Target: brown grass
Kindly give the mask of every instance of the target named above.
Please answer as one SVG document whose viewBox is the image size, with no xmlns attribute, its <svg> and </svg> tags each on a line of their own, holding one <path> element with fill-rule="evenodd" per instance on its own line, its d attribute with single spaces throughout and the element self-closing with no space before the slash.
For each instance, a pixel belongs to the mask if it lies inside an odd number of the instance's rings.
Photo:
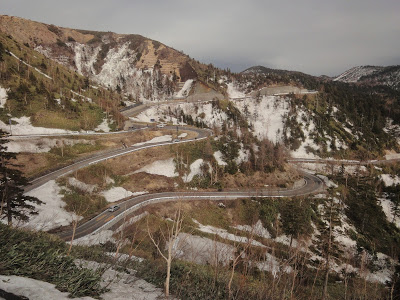
<svg viewBox="0 0 400 300">
<path fill-rule="evenodd" d="M 288 166 L 284 172 L 278 171 L 268 174 L 256 172 L 252 175 L 246 175 L 242 173 L 237 173 L 233 175 L 226 173 L 221 180 L 224 187 L 228 189 L 241 188 L 262 188 L 266 185 L 271 186 L 281 186 L 285 185 L 289 186 L 295 181 L 300 178 L 298 172 L 294 169 Z"/>
<path fill-rule="evenodd" d="M 17 155 L 17 164 L 20 164 L 19 165 L 18 169 L 22 171 L 25 176 L 29 177 L 33 177 L 41 173 L 50 168 L 51 168 L 49 157 L 44 153 L 33 154 L 29 153 L 22 153 Z"/>
<path fill-rule="evenodd" d="M 130 175 L 128 180 L 122 185 L 124 188 L 133 192 L 138 191 L 147 191 L 150 193 L 161 192 L 166 191 L 170 191 L 174 190 L 174 185 L 175 179 L 166 177 L 165 176 L 155 175 L 144 173 L 139 173 Z"/>
<path fill-rule="evenodd" d="M 17 162 L 20 166 L 19 168 L 25 176 L 32 177 L 36 176 L 51 169 L 53 169 L 68 164 L 72 163 L 72 160 L 80 159 L 103 151 L 121 148 L 124 143 L 129 146 L 138 143 L 148 141 L 155 137 L 169 134 L 173 134 L 177 132 L 162 130 L 145 130 L 122 134 L 115 135 L 83 136 L 80 135 L 75 137 L 74 136 L 62 139 L 65 141 L 71 139 L 80 139 L 95 140 L 100 146 L 101 150 L 90 151 L 81 154 L 71 159 L 67 159 L 59 157 L 53 153 L 20 153 L 17 157 Z M 169 155 L 168 147 L 163 149 L 164 150 L 158 151 L 150 150 L 149 152 L 157 153 L 158 156 L 167 158 L 170 156 L 163 156 L 162 152 L 164 151 Z M 121 157 L 123 162 L 127 156 Z M 194 135 L 189 131 L 188 136 Z M 57 140 L 61 138 L 53 138 Z M 181 134 L 183 131 L 179 131 Z M 140 153 L 141 151 L 135 153 Z"/>
</svg>

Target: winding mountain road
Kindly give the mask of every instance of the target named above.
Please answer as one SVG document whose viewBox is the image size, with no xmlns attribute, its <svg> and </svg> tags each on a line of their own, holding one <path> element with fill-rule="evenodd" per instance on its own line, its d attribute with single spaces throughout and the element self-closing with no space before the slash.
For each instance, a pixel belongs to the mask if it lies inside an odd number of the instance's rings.
<svg viewBox="0 0 400 300">
<path fill-rule="evenodd" d="M 141 195 L 130 198 L 119 204 L 120 209 L 113 212 L 106 210 L 101 213 L 94 218 L 83 224 L 76 229 L 75 238 L 80 238 L 92 233 L 95 233 L 113 226 L 119 221 L 123 220 L 127 215 L 147 205 L 156 203 L 174 201 L 187 201 L 210 200 L 226 201 L 247 198 L 258 198 L 267 197 L 278 198 L 298 196 L 304 196 L 310 194 L 324 191 L 323 183 L 319 177 L 303 172 L 304 183 L 301 187 L 290 189 L 257 189 L 221 191 L 222 192 L 169 192 Z M 60 237 L 66 240 L 70 240 L 72 235 L 72 230 L 57 233 Z"/>
<path fill-rule="evenodd" d="M 289 189 L 254 189 L 240 190 L 197 192 L 168 192 L 142 195 L 129 198 L 119 204 L 120 209 L 113 212 L 106 210 L 80 226 L 76 229 L 75 238 L 79 238 L 111 227 L 121 220 L 128 214 L 148 204 L 169 201 L 174 201 L 179 200 L 183 201 L 206 200 L 235 200 L 241 198 L 264 197 L 273 197 L 277 198 L 284 197 L 302 196 L 310 194 L 324 191 L 324 185 L 320 178 L 300 170 L 304 179 L 304 184 L 300 187 Z M 25 188 L 25 193 L 37 188 L 49 181 L 93 164 L 133 152 L 153 147 L 173 144 L 184 143 L 205 139 L 213 134 L 210 130 L 191 127 L 184 127 L 184 131 L 191 131 L 197 134 L 196 138 L 182 140 L 178 142 L 141 143 L 140 145 L 133 145 L 126 148 L 114 150 L 87 158 L 32 180 L 30 185 Z M 72 235 L 72 230 L 56 233 L 62 238 L 66 240 L 70 239 Z M 175 130 L 177 126 L 167 126 L 163 129 Z"/>
<path fill-rule="evenodd" d="M 204 139 L 211 135 L 211 131 L 192 127 L 185 127 L 185 131 L 191 131 L 198 134 L 196 138 L 182 140 L 178 142 L 168 142 L 146 143 L 140 143 L 140 145 L 133 145 L 129 147 L 120 149 L 113 150 L 93 156 L 94 157 L 87 158 L 47 174 L 32 180 L 30 185 L 25 188 L 24 191 L 28 192 L 42 185 L 51 180 L 54 180 L 69 173 L 73 172 L 80 169 L 97 163 L 103 161 L 116 157 L 124 155 L 137 151 L 149 148 L 166 145 L 181 143 L 185 143 Z M 164 129 L 175 130 L 177 126 L 165 126 Z"/>
</svg>

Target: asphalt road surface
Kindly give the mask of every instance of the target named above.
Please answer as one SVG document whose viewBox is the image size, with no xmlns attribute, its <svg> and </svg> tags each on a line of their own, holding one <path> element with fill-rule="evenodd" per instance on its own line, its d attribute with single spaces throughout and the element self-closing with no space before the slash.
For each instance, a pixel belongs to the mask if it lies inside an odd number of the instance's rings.
<svg viewBox="0 0 400 300">
<path fill-rule="evenodd" d="M 137 151 L 148 148 L 172 144 L 189 142 L 197 140 L 201 140 L 206 138 L 211 135 L 211 131 L 202 129 L 189 127 L 184 127 L 185 131 L 190 131 L 194 132 L 198 134 L 196 138 L 192 139 L 181 140 L 180 142 L 170 142 L 148 143 L 139 146 L 135 146 L 135 145 L 125 148 L 114 150 L 96 155 L 92 157 L 84 159 L 75 163 L 42 176 L 31 181 L 31 184 L 24 189 L 25 193 L 26 192 L 30 191 L 42 185 L 51 180 L 54 180 L 58 178 L 67 174 L 88 166 L 105 160 Z M 165 126 L 164 129 L 175 130 L 177 126 Z"/>
<path fill-rule="evenodd" d="M 147 205 L 160 202 L 173 201 L 187 201 L 204 200 L 225 201 L 234 200 L 242 198 L 273 197 L 277 198 L 284 197 L 304 196 L 315 193 L 323 192 L 325 189 L 323 182 L 318 177 L 301 170 L 304 180 L 304 184 L 300 187 L 289 189 L 258 189 L 197 192 L 168 192 L 142 195 L 129 198 L 118 204 L 120 208 L 113 212 L 106 210 L 96 216 L 92 219 L 81 225 L 76 229 L 75 238 L 79 238 L 113 226 L 127 215 L 140 208 Z M 161 142 L 159 143 L 148 143 L 138 146 L 134 145 L 126 148 L 108 151 L 82 160 L 33 180 L 30 185 L 25 188 L 25 192 L 30 191 L 50 181 L 74 171 L 105 160 L 137 151 L 148 148 L 172 144 L 175 142 Z M 351 160 L 341 160 L 307 159 L 300 158 L 287 161 L 292 164 L 301 163 L 329 163 L 357 165 L 362 164 L 374 164 L 387 163 L 395 161 L 399 161 L 399 159 L 380 161 L 371 161 L 363 162 Z M 184 131 L 191 131 L 197 133 L 197 138 L 183 140 L 174 143 L 182 143 L 205 139 L 213 133 L 209 130 L 189 127 L 184 127 Z M 126 116 L 137 114 L 151 106 L 152 105 L 141 105 L 123 112 Z M 72 236 L 72 230 L 57 233 L 62 239 L 69 240 Z M 126 133 L 131 131 L 122 131 L 124 132 L 102 133 L 95 133 L 91 132 L 81 133 L 77 132 L 69 135 L 112 134 Z M 68 135 L 67 134 L 18 136 L 14 138 L 28 138 L 42 136 L 53 136 Z M 177 126 L 167 126 L 163 129 L 175 130 Z M 144 126 L 135 126 L 137 130 L 143 129 Z M 172 102 L 180 102 L 175 100 Z M 187 100 L 179 100 L 183 102 Z"/>
<path fill-rule="evenodd" d="M 199 192 L 169 192 L 141 195 L 130 198 L 119 204 L 120 209 L 113 212 L 106 210 L 87 222 L 76 228 L 75 239 L 83 237 L 89 234 L 97 232 L 111 227 L 127 215 L 138 209 L 150 204 L 172 201 L 187 201 L 210 200 L 226 201 L 247 198 L 252 198 L 269 197 L 278 198 L 298 196 L 304 196 L 310 194 L 324 191 L 323 183 L 319 177 L 303 172 L 303 176 L 305 180 L 304 186 L 292 189 L 257 189 L 221 191 Z M 72 230 L 57 233 L 60 237 L 66 240 L 70 240 L 72 236 Z"/>
<path fill-rule="evenodd" d="M 304 183 L 301 187 L 290 189 L 258 189 L 200 192 L 169 192 L 143 195 L 130 198 L 119 204 L 120 208 L 114 212 L 104 211 L 92 219 L 81 225 L 76 229 L 75 238 L 85 237 L 84 236 L 104 229 L 109 228 L 117 222 L 123 219 L 126 215 L 143 206 L 159 202 L 174 201 L 215 200 L 233 200 L 241 198 L 262 197 L 286 197 L 301 196 L 324 191 L 323 182 L 317 177 L 302 171 L 304 179 Z M 126 148 L 114 150 L 85 159 L 35 179 L 25 189 L 25 193 L 39 187 L 49 181 L 93 164 L 112 158 L 148 148 L 178 143 L 182 143 L 205 139 L 212 134 L 211 130 L 188 127 L 184 127 L 185 131 L 191 131 L 196 133 L 197 137 L 193 139 L 188 139 L 177 142 L 170 142 L 148 143 L 138 146 L 134 145 Z M 66 240 L 70 239 L 72 235 L 72 230 L 57 233 L 60 237 Z M 167 126 L 163 129 L 175 130 L 177 126 Z"/>
<path fill-rule="evenodd" d="M 303 172 L 304 181 L 304 185 L 298 188 L 290 189 L 258 189 L 238 190 L 207 192 L 169 192 L 143 195 L 130 198 L 119 204 L 120 208 L 112 213 L 106 210 L 87 222 L 78 227 L 75 234 L 75 238 L 79 238 L 97 231 L 110 227 L 117 222 L 121 220 L 129 213 L 143 206 L 158 202 L 182 200 L 182 201 L 207 200 L 233 200 L 241 198 L 262 197 L 287 197 L 300 196 L 323 191 L 323 182 L 316 176 Z M 184 127 L 185 131 L 191 131 L 197 134 L 197 137 L 193 139 L 185 139 L 178 142 L 170 142 L 148 143 L 110 151 L 99 154 L 82 160 L 32 180 L 30 185 L 25 188 L 25 193 L 39 187 L 49 181 L 80 169 L 102 161 L 144 149 L 154 147 L 178 143 L 190 142 L 204 139 L 212 135 L 211 130 L 188 127 Z M 69 240 L 72 235 L 72 231 L 64 231 L 57 234 L 64 239 Z M 164 129 L 175 130 L 177 126 L 165 126 Z"/>
</svg>

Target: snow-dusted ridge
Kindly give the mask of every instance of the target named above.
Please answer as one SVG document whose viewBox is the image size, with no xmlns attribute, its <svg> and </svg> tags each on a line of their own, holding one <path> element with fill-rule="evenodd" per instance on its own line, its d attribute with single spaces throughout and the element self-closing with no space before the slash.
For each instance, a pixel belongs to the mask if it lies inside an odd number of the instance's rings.
<svg viewBox="0 0 400 300">
<path fill-rule="evenodd" d="M 353 83 L 358 82 L 360 78 L 364 76 L 369 75 L 383 68 L 379 67 L 371 66 L 358 66 L 350 69 L 346 71 L 334 79 L 332 80 L 335 81 L 340 81 L 344 82 Z"/>
</svg>

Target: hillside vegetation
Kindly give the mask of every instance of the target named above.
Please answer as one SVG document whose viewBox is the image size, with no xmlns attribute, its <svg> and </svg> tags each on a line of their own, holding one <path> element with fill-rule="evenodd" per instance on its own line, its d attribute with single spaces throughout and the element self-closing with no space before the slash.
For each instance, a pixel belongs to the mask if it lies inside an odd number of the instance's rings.
<svg viewBox="0 0 400 300">
<path fill-rule="evenodd" d="M 31 117 L 32 124 L 36 126 L 74 130 L 94 130 L 105 118 L 115 129 L 123 125 L 123 117 L 118 111 L 121 101 L 120 96 L 102 88 L 93 86 L 88 79 L 45 57 L 30 47 L 19 43 L 10 36 L 0 33 L 0 86 L 7 91 L 7 99 L 3 109 L 0 109 L 0 120 L 7 124 L 11 116 L 17 118 L 24 116 Z"/>
<path fill-rule="evenodd" d="M 12 36 L 16 40 L 22 44 L 28 45 L 54 61 L 76 71 L 81 75 L 86 76 L 98 84 L 109 87 L 118 92 L 126 93 L 124 100 L 129 104 L 135 101 L 153 100 L 171 98 L 179 88 L 179 83 L 195 79 L 209 88 L 223 92 L 214 77 L 221 71 L 211 65 L 205 65 L 191 58 L 182 52 L 178 51 L 159 42 L 136 34 L 120 34 L 109 32 L 99 32 L 66 28 L 41 23 L 16 17 L 0 16 L 0 31 Z"/>
</svg>

